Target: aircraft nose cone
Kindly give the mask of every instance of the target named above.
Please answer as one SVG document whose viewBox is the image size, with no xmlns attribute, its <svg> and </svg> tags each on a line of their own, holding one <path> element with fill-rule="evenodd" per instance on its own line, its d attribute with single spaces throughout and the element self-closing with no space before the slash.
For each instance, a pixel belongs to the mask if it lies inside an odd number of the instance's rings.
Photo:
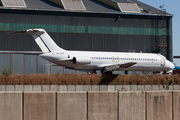
<svg viewBox="0 0 180 120">
<path fill-rule="evenodd" d="M 174 68 L 175 67 L 173 63 L 169 62 L 169 67 L 172 71 Z"/>
</svg>

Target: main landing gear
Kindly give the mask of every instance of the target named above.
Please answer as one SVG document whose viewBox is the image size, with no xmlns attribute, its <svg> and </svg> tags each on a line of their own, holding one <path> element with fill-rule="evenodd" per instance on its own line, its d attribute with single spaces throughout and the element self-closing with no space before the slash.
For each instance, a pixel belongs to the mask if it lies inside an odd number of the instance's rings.
<svg viewBox="0 0 180 120">
<path fill-rule="evenodd" d="M 87 73 L 89 74 L 97 74 L 96 70 L 93 71 L 89 72 Z"/>
</svg>

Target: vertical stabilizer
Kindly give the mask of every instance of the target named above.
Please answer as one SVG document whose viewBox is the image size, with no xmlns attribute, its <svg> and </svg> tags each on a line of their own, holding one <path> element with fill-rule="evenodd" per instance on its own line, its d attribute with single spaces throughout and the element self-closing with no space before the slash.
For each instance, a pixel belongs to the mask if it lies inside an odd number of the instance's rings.
<svg viewBox="0 0 180 120">
<path fill-rule="evenodd" d="M 36 35 L 32 35 L 35 40 L 35 41 L 42 51 L 43 53 L 50 52 L 40 38 L 41 37 L 39 37 Z"/>
<path fill-rule="evenodd" d="M 28 29 L 27 32 L 28 33 L 32 35 L 36 42 L 39 46 L 42 51 L 45 52 L 60 51 L 64 51 L 64 49 L 60 48 L 52 39 L 44 29 Z"/>
<path fill-rule="evenodd" d="M 7 34 L 21 34 L 28 33 L 32 35 L 35 41 L 42 51 L 42 52 L 46 53 L 46 52 L 61 51 L 65 51 L 65 50 L 59 47 L 52 39 L 44 29 L 27 29 L 29 30 L 20 31 L 12 32 Z"/>
</svg>

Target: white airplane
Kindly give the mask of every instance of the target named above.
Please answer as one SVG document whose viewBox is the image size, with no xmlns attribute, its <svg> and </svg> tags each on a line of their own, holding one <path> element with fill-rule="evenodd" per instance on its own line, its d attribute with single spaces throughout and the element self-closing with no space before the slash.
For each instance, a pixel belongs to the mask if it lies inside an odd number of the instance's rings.
<svg viewBox="0 0 180 120">
<path fill-rule="evenodd" d="M 117 52 L 102 52 L 82 51 L 75 51 L 65 50 L 59 47 L 52 39 L 47 33 L 44 29 L 28 29 L 28 30 L 9 33 L 10 34 L 18 34 L 27 33 L 31 34 L 42 51 L 44 53 L 39 56 L 53 63 L 57 66 L 63 66 L 70 69 L 81 70 L 92 72 L 96 72 L 96 70 L 101 70 L 102 74 L 110 71 L 154 71 L 158 72 L 159 71 L 168 72 L 173 70 L 174 69 L 180 69 L 160 54 L 146 53 L 137 53 Z"/>
</svg>

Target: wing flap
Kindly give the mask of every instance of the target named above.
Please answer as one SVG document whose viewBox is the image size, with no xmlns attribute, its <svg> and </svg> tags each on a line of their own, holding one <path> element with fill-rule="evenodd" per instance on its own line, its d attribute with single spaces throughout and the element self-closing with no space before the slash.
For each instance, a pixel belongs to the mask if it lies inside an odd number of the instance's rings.
<svg viewBox="0 0 180 120">
<path fill-rule="evenodd" d="M 120 68 L 127 68 L 133 66 L 135 64 L 137 64 L 137 62 L 127 62 L 129 63 L 122 64 L 121 63 Z"/>
<path fill-rule="evenodd" d="M 104 68 L 102 72 L 103 73 L 117 69 L 121 66 L 119 65 L 110 65 L 112 66 L 108 66 L 104 67 Z"/>
<path fill-rule="evenodd" d="M 127 68 L 133 66 L 135 64 L 137 64 L 137 62 L 130 62 L 123 64 L 109 65 L 104 67 L 102 71 L 102 73 L 103 73 L 114 70 L 121 68 Z"/>
</svg>

